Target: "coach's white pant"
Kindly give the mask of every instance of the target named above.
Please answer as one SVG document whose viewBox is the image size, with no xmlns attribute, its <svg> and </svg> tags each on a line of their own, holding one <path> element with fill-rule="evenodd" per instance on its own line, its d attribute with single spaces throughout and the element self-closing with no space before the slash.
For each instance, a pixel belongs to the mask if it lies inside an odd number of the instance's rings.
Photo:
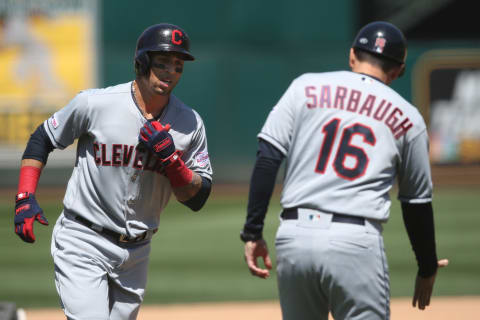
<svg viewBox="0 0 480 320">
<path fill-rule="evenodd" d="M 332 215 L 308 209 L 298 209 L 299 220 L 283 220 L 276 234 L 277 272 L 280 301 L 284 320 L 327 320 L 329 310 L 335 319 L 353 319 L 384 320 L 390 318 L 389 299 L 389 276 L 383 241 L 381 224 L 366 220 L 366 226 L 347 223 L 331 222 Z"/>
<path fill-rule="evenodd" d="M 131 320 L 136 319 L 144 294 L 146 284 L 150 247 L 150 241 L 146 241 L 124 246 L 119 246 L 85 226 L 75 221 L 65 217 L 63 212 L 57 221 L 53 232 L 51 250 L 55 267 L 55 284 L 66 316 L 72 320 Z"/>
</svg>

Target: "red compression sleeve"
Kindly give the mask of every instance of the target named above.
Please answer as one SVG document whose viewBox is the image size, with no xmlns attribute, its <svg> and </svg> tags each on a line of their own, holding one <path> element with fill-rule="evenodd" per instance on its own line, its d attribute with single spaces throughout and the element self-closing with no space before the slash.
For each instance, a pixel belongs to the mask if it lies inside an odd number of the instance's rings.
<svg viewBox="0 0 480 320">
<path fill-rule="evenodd" d="M 165 168 L 165 172 L 171 183 L 172 187 L 181 187 L 190 184 L 193 179 L 193 171 L 188 168 L 182 160 L 179 158 L 174 161 Z"/>
<path fill-rule="evenodd" d="M 18 193 L 24 192 L 35 193 L 42 169 L 32 166 L 23 166 L 20 170 L 19 182 L 18 187 Z"/>
</svg>

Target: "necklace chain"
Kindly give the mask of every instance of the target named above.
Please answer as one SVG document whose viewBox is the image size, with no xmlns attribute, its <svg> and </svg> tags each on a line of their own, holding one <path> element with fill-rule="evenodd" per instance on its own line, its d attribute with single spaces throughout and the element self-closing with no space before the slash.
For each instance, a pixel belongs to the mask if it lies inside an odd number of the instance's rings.
<svg viewBox="0 0 480 320">
<path fill-rule="evenodd" d="M 136 95 L 135 82 L 134 80 L 132 83 L 132 95 L 134 102 L 135 103 L 137 107 L 145 118 L 148 119 L 147 114 L 143 108 L 142 108 L 138 102 Z"/>
<path fill-rule="evenodd" d="M 131 89 L 134 102 L 142 114 L 146 119 L 159 119 L 164 112 L 167 106 L 164 107 L 159 114 L 155 117 L 152 115 L 149 116 L 146 111 L 142 108 L 138 102 L 137 98 L 136 98 L 135 81 L 132 81 Z"/>
</svg>

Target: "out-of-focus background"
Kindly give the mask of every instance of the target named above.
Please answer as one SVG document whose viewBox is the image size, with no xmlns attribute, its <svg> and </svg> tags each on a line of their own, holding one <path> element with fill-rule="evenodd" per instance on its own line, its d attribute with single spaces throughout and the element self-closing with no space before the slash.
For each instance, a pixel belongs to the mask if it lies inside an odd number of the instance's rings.
<svg viewBox="0 0 480 320">
<path fill-rule="evenodd" d="M 245 216 L 249 180 L 256 152 L 256 137 L 268 113 L 294 78 L 306 72 L 318 72 L 348 69 L 348 52 L 354 37 L 360 27 L 374 20 L 390 21 L 403 30 L 408 40 L 407 70 L 404 76 L 391 86 L 418 107 L 427 122 L 431 141 L 431 159 L 436 193 L 434 201 L 439 255 L 449 257 L 452 263 L 439 277 L 435 293 L 439 295 L 480 295 L 480 258 L 478 253 L 480 218 L 480 28 L 474 1 L 433 0 L 371 1 L 281 0 L 208 1 L 48 0 L 0 0 L 0 301 L 13 301 L 21 307 L 58 307 L 49 247 L 52 227 L 35 226 L 38 241 L 34 245 L 22 243 L 13 232 L 13 203 L 20 159 L 29 136 L 39 124 L 64 105 L 81 89 L 108 86 L 134 79 L 133 59 L 137 37 L 147 26 L 162 22 L 174 23 L 185 29 L 191 40 L 191 50 L 197 61 L 188 62 L 175 94 L 201 114 L 206 126 L 215 184 L 211 198 L 201 213 L 193 214 L 173 201 L 165 214 L 160 231 L 154 240 L 146 303 L 156 303 L 277 299 L 275 280 L 261 281 L 250 276 L 243 261 L 242 243 L 237 239 Z M 415 263 L 401 219 L 398 204 L 394 201 L 391 220 L 384 231 L 391 270 L 392 296 L 409 296 L 413 290 Z M 42 175 L 37 196 L 52 225 L 60 212 L 64 189 L 74 164 L 75 145 L 64 150 L 53 152 Z M 278 220 L 278 187 L 268 214 L 265 235 L 271 247 Z"/>
</svg>

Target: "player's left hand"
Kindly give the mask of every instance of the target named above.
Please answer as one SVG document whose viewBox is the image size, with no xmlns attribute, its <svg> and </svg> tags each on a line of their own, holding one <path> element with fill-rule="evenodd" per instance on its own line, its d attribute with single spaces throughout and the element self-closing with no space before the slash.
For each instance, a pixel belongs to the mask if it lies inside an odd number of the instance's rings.
<svg viewBox="0 0 480 320">
<path fill-rule="evenodd" d="M 269 254 L 268 250 L 267 245 L 264 239 L 260 239 L 255 241 L 247 241 L 245 244 L 245 250 L 244 254 L 247 265 L 252 275 L 262 278 L 268 278 L 270 274 L 269 271 L 272 267 L 272 263 Z M 266 269 L 259 267 L 257 260 L 258 256 L 262 258 L 265 265 Z"/>
<path fill-rule="evenodd" d="M 417 303 L 420 310 L 424 310 L 426 306 L 429 306 L 435 280 L 437 274 L 435 274 L 427 278 L 424 278 L 417 275 L 415 286 L 415 290 L 412 302 L 413 307 L 416 307 Z M 446 267 L 449 262 L 446 258 L 438 261 L 438 268 Z"/>
<path fill-rule="evenodd" d="M 138 139 L 140 143 L 142 143 L 146 146 L 148 150 L 164 161 L 170 158 L 174 154 L 176 150 L 174 142 L 172 136 L 168 132 L 170 129 L 170 125 L 168 124 L 164 126 L 158 121 L 147 121 L 141 129 Z"/>
<path fill-rule="evenodd" d="M 36 219 L 39 222 L 44 225 L 49 225 L 48 221 L 44 215 L 42 210 L 39 206 L 33 194 L 27 192 L 23 192 L 16 195 L 15 215 L 14 221 L 15 229 L 15 233 L 24 241 L 32 244 L 35 240 L 35 236 L 33 230 L 33 224 Z"/>
</svg>

